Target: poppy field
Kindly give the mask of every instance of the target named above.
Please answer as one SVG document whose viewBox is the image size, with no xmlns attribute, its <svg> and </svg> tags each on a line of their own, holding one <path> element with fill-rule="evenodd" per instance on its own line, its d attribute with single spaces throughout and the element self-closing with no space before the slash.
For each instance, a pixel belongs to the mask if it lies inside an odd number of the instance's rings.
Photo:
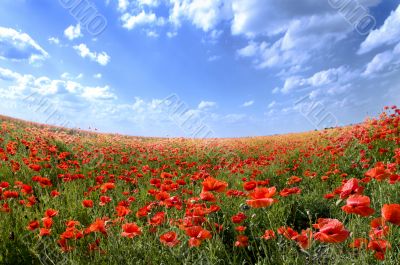
<svg viewBox="0 0 400 265">
<path fill-rule="evenodd" d="M 400 253 L 400 108 L 388 106 L 379 117 L 366 119 L 363 123 L 345 127 L 295 134 L 233 139 L 186 139 L 142 138 L 65 129 L 0 117 L 0 264 L 399 264 Z"/>
</svg>

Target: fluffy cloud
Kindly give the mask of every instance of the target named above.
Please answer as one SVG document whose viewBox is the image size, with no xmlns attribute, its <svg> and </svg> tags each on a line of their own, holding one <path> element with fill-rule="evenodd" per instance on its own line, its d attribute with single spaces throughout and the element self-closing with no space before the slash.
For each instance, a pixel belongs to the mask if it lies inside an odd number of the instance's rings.
<svg viewBox="0 0 400 265">
<path fill-rule="evenodd" d="M 251 101 L 247 101 L 242 104 L 241 106 L 244 107 L 250 107 L 251 106 L 255 103 L 252 99 Z"/>
<path fill-rule="evenodd" d="M 400 41 L 400 4 L 396 10 L 392 12 L 381 27 L 371 32 L 370 33 L 361 45 L 358 53 L 363 54 L 371 51 L 374 49 L 384 45 L 388 45 L 396 43 Z"/>
<path fill-rule="evenodd" d="M 375 74 L 385 72 L 389 72 L 400 69 L 400 43 L 396 45 L 393 50 L 389 50 L 378 54 L 374 56 L 374 58 L 368 63 L 364 72 L 363 71 L 363 76 L 368 77 L 373 77 Z"/>
<path fill-rule="evenodd" d="M 258 35 L 274 35 L 286 32 L 289 28 L 290 22 L 293 20 L 302 20 L 308 17 L 317 16 L 322 16 L 329 13 L 332 15 L 337 13 L 337 10 L 330 6 L 328 1 L 312 0 L 297 1 L 289 0 L 282 0 L 278 1 L 272 0 L 232 0 L 232 6 L 233 17 L 232 24 L 232 33 L 235 35 L 245 35 L 251 37 Z M 358 3 L 365 7 L 376 6 L 382 0 L 359 0 Z"/>
<path fill-rule="evenodd" d="M 8 69 L 2 68 L 0 66 L 0 79 L 6 81 L 15 81 L 19 79 L 20 77 L 20 75 L 19 74 Z"/>
<path fill-rule="evenodd" d="M 47 52 L 35 41 L 26 33 L 19 32 L 14 29 L 10 28 L 0 27 L 0 58 L 14 60 L 18 61 L 27 60 L 31 63 L 45 59 L 49 56 Z"/>
<path fill-rule="evenodd" d="M 198 28 L 206 32 L 214 29 L 218 24 L 220 22 L 225 19 L 230 18 L 230 1 L 214 0 L 194 0 L 190 1 L 186 0 L 170 0 L 172 6 L 170 11 L 169 20 L 172 24 L 179 27 L 184 19 L 189 21 Z"/>
<path fill-rule="evenodd" d="M 276 101 L 272 101 L 272 102 L 268 104 L 268 109 L 269 109 L 273 108 L 276 104 Z"/>
<path fill-rule="evenodd" d="M 82 58 L 86 58 L 86 57 L 95 62 L 103 66 L 106 66 L 110 61 L 110 56 L 105 52 L 98 53 L 90 51 L 86 44 L 79 44 L 81 45 L 76 45 L 73 47 L 78 53 Z"/>
<path fill-rule="evenodd" d="M 48 40 L 49 43 L 52 44 L 59 45 L 60 44 L 60 40 L 58 38 L 54 37 L 50 37 Z"/>
<path fill-rule="evenodd" d="M 159 6 L 160 2 L 160 0 L 138 0 L 139 5 L 144 6 L 156 7 Z"/>
<path fill-rule="evenodd" d="M 228 114 L 220 118 L 220 120 L 226 123 L 228 123 L 232 124 L 240 122 L 246 120 L 246 116 L 247 117 L 245 114 L 237 114 L 233 113 L 235 114 Z"/>
<path fill-rule="evenodd" d="M 110 90 L 109 86 L 106 86 L 102 87 L 86 87 L 82 89 L 82 93 L 81 96 L 86 99 L 89 100 L 107 100 L 116 99 L 116 97 Z"/>
<path fill-rule="evenodd" d="M 333 68 L 315 73 L 310 77 L 304 78 L 301 76 L 291 76 L 286 79 L 283 86 L 280 90 L 282 93 L 287 94 L 293 91 L 298 90 L 304 88 L 310 88 L 329 87 L 333 85 L 344 85 L 352 80 L 357 76 L 357 72 L 351 71 L 348 67 L 342 66 L 337 68 Z M 331 90 L 332 93 L 337 91 Z"/>
<path fill-rule="evenodd" d="M 64 34 L 65 37 L 70 40 L 74 40 L 75 39 L 83 36 L 81 32 L 81 28 L 80 24 L 78 24 L 75 26 L 71 25 L 67 28 L 65 29 Z"/>
<path fill-rule="evenodd" d="M 164 24 L 164 22 L 163 18 L 158 18 L 155 14 L 151 12 L 147 12 L 143 10 L 138 14 L 134 15 L 133 15 L 129 13 L 126 13 L 122 15 L 121 19 L 123 23 L 123 27 L 129 30 L 133 29 L 138 26 L 151 25 L 160 25 Z"/>
<path fill-rule="evenodd" d="M 217 104 L 216 102 L 206 101 L 201 101 L 198 106 L 199 111 L 200 110 L 203 110 L 211 108 L 216 106 Z"/>
<path fill-rule="evenodd" d="M 0 80 L 10 83 L 7 89 L 8 93 L 21 96 L 31 93 L 37 93 L 41 95 L 49 95 L 64 94 L 66 93 L 79 98 L 87 100 L 104 100 L 117 99 L 116 95 L 112 93 L 109 86 L 99 87 L 86 86 L 75 81 L 72 81 L 67 78 L 59 80 L 57 79 L 52 79 L 46 76 L 36 77 L 32 75 L 26 75 L 4 68 L 0 68 Z M 65 77 L 68 75 L 64 74 L 62 75 Z"/>
<path fill-rule="evenodd" d="M 352 29 L 342 17 L 338 14 L 329 15 L 305 17 L 301 19 L 292 20 L 287 27 L 284 34 L 273 43 L 269 43 L 265 41 L 256 42 L 251 39 L 247 46 L 237 51 L 237 54 L 241 57 L 245 57 L 252 58 L 254 65 L 258 68 L 285 67 L 293 68 L 295 66 L 301 65 L 309 61 L 315 53 L 328 49 L 335 43 L 343 39 Z"/>
<path fill-rule="evenodd" d="M 118 0 L 118 10 L 120 11 L 124 11 L 128 8 L 129 4 L 129 0 Z"/>
</svg>

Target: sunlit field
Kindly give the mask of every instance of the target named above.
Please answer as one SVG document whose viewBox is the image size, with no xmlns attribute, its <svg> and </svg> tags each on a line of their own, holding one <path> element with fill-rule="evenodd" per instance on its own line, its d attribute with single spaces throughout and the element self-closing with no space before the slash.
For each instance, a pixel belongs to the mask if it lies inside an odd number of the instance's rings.
<svg viewBox="0 0 400 265">
<path fill-rule="evenodd" d="M 306 133 L 254 138 L 206 140 L 142 138 L 103 134 L 45 126 L 2 117 L 0 133 L 0 264 L 398 264 L 400 251 L 400 177 L 399 173 L 400 157 L 400 110 L 390 106 L 381 116 L 353 126 Z"/>
</svg>

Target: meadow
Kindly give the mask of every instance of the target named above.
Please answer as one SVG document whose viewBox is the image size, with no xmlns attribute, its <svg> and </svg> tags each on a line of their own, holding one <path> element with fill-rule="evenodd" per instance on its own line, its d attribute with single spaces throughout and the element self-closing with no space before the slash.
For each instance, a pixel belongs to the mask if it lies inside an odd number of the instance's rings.
<svg viewBox="0 0 400 265">
<path fill-rule="evenodd" d="M 59 128 L 0 117 L 0 264 L 344 264 L 399 264 L 400 244 L 400 108 L 388 106 L 379 117 L 370 118 L 357 125 L 296 134 L 234 139 L 174 139 L 133 137 Z"/>
</svg>

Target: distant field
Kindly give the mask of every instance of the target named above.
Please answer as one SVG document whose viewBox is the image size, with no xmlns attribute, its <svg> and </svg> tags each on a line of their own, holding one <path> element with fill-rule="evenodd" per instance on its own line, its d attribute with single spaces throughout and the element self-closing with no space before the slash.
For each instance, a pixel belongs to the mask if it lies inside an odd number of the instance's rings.
<svg viewBox="0 0 400 265">
<path fill-rule="evenodd" d="M 298 134 L 236 139 L 208 139 L 198 140 L 131 137 L 66 129 L 31 123 L 0 116 L 0 264 L 399 264 L 400 246 L 400 109 L 391 106 L 379 117 L 354 126 Z"/>
</svg>

